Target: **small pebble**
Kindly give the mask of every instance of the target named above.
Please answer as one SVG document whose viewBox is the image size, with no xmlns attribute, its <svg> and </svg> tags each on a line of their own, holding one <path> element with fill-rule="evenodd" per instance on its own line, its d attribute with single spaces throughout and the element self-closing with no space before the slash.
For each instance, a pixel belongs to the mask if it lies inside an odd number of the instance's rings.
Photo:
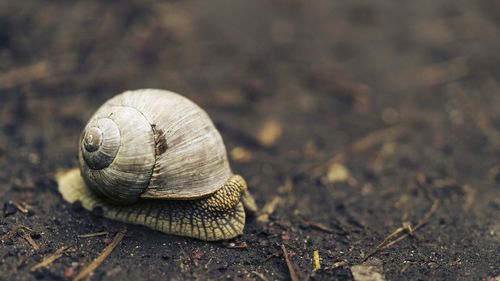
<svg viewBox="0 0 500 281">
<path fill-rule="evenodd" d="M 75 271 L 73 267 L 69 267 L 65 269 L 64 272 L 64 277 L 69 279 L 73 277 Z"/>
<path fill-rule="evenodd" d="M 3 235 L 7 233 L 8 231 L 6 228 L 2 227 L 0 227 L 0 235 Z"/>
<path fill-rule="evenodd" d="M 4 217 L 15 214 L 17 212 L 17 208 L 16 207 L 12 202 L 13 201 L 9 201 L 4 204 L 3 213 L 4 213 Z"/>
<path fill-rule="evenodd" d="M 33 233 L 29 235 L 34 239 L 38 239 L 41 238 L 41 234 L 39 233 Z"/>
<path fill-rule="evenodd" d="M 194 258 L 200 260 L 202 257 L 202 253 L 198 250 L 196 250 L 194 254 Z"/>
<path fill-rule="evenodd" d="M 269 241 L 265 240 L 261 240 L 260 242 L 259 240 L 259 245 L 263 247 L 268 247 L 269 245 Z"/>
<path fill-rule="evenodd" d="M 283 241 L 289 241 L 290 240 L 290 236 L 288 234 L 284 233 L 281 237 Z"/>
</svg>

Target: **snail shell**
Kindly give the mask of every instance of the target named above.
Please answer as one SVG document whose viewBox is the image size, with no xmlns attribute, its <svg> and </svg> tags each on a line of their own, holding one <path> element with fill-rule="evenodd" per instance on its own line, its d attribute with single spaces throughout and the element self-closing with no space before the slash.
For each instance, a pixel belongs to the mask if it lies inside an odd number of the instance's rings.
<svg viewBox="0 0 500 281">
<path fill-rule="evenodd" d="M 240 234 L 243 229 L 245 218 L 243 207 L 255 211 L 255 202 L 247 190 L 245 181 L 239 176 L 233 174 L 228 163 L 225 146 L 219 133 L 205 111 L 186 98 L 172 92 L 153 89 L 145 89 L 125 92 L 112 98 L 103 104 L 90 119 L 80 137 L 79 156 L 80 174 L 74 170 L 58 176 L 59 190 L 68 202 L 80 201 L 86 209 L 102 208 L 104 217 L 148 226 L 165 232 L 208 240 L 228 239 Z"/>
<path fill-rule="evenodd" d="M 229 177 L 232 173 L 228 163 L 225 146 L 219 133 L 206 113 L 191 101 L 177 94 L 168 91 L 147 89 L 149 90 L 128 91 L 109 100 L 96 111 L 82 133 L 79 161 L 86 183 L 95 191 L 119 203 L 136 202 L 139 198 L 188 199 L 199 198 L 215 192 Z"/>
</svg>

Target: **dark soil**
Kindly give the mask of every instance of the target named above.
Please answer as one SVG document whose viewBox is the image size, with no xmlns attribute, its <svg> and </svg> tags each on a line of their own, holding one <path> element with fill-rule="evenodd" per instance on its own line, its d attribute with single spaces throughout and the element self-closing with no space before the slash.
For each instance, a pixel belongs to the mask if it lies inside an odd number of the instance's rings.
<svg viewBox="0 0 500 281">
<path fill-rule="evenodd" d="M 178 91 L 205 108 L 220 130 L 230 154 L 233 170 L 245 177 L 260 206 L 281 199 L 266 223 L 249 218 L 244 235 L 232 241 L 211 243 L 165 234 L 130 224 L 124 239 L 95 271 L 90 280 L 223 280 L 285 280 L 291 277 L 281 248 L 284 244 L 299 280 L 351 280 L 353 268 L 368 259 L 389 280 L 491 280 L 500 275 L 500 35 L 500 1 L 361 1 L 222 1 L 0 1 L 0 198 L 0 280 L 70 280 L 104 250 L 124 224 L 107 220 L 61 200 L 53 175 L 59 170 L 76 166 L 77 137 L 93 112 L 107 99 L 127 89 L 154 87 Z M 73 246 L 46 268 L 30 272 L 31 267 L 63 246 Z M 391 246 L 372 253 L 398 227 L 401 231 L 390 239 L 402 238 Z M 313 250 L 319 251 L 321 269 L 313 271 Z M 77 235 L 105 231 L 107 235 L 82 239 Z"/>
</svg>

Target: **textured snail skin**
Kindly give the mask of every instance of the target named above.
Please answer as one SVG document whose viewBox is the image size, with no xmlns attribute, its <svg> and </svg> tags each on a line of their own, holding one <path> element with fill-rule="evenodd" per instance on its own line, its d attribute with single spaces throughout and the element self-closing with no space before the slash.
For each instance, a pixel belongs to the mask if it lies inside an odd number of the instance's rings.
<svg viewBox="0 0 500 281">
<path fill-rule="evenodd" d="M 121 205 L 115 204 L 99 196 L 87 187 L 80 174 L 79 169 L 73 169 L 56 176 L 60 192 L 65 200 L 71 203 L 81 202 L 82 207 L 90 211 L 98 209 L 105 218 L 145 226 L 169 234 L 191 237 L 202 240 L 211 241 L 230 239 L 242 234 L 245 221 L 245 209 L 251 212 L 255 212 L 257 208 L 253 199 L 247 191 L 246 183 L 243 178 L 237 175 L 231 176 L 223 187 L 209 197 L 195 200 L 147 200 L 128 205 Z"/>
</svg>

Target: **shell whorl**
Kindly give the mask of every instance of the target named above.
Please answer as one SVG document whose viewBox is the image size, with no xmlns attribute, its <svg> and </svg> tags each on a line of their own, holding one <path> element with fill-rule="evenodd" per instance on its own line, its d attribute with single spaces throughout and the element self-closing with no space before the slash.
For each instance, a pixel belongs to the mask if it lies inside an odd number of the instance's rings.
<svg viewBox="0 0 500 281">
<path fill-rule="evenodd" d="M 83 157 L 86 163 L 91 169 L 98 170 L 108 167 L 113 162 L 120 147 L 121 141 L 120 131 L 116 123 L 112 119 L 106 118 L 98 118 L 100 119 L 95 119 L 90 122 L 82 133 L 81 148 Z"/>
<path fill-rule="evenodd" d="M 80 141 L 79 157 L 81 173 L 87 185 L 93 190 L 118 203 L 128 203 L 137 201 L 141 198 L 166 199 L 191 199 L 203 197 L 217 191 L 232 174 L 227 159 L 225 147 L 221 137 L 206 113 L 191 101 L 175 93 L 163 90 L 145 89 L 125 92 L 109 100 L 98 109 L 85 128 Z"/>
<path fill-rule="evenodd" d="M 103 195 L 116 202 L 123 203 L 135 202 L 148 186 L 151 176 L 155 160 L 154 139 L 149 121 L 139 112 L 132 107 L 114 106 L 105 105 L 100 108 L 91 119 L 82 134 L 80 149 L 80 165 L 83 177 L 92 190 Z"/>
</svg>

